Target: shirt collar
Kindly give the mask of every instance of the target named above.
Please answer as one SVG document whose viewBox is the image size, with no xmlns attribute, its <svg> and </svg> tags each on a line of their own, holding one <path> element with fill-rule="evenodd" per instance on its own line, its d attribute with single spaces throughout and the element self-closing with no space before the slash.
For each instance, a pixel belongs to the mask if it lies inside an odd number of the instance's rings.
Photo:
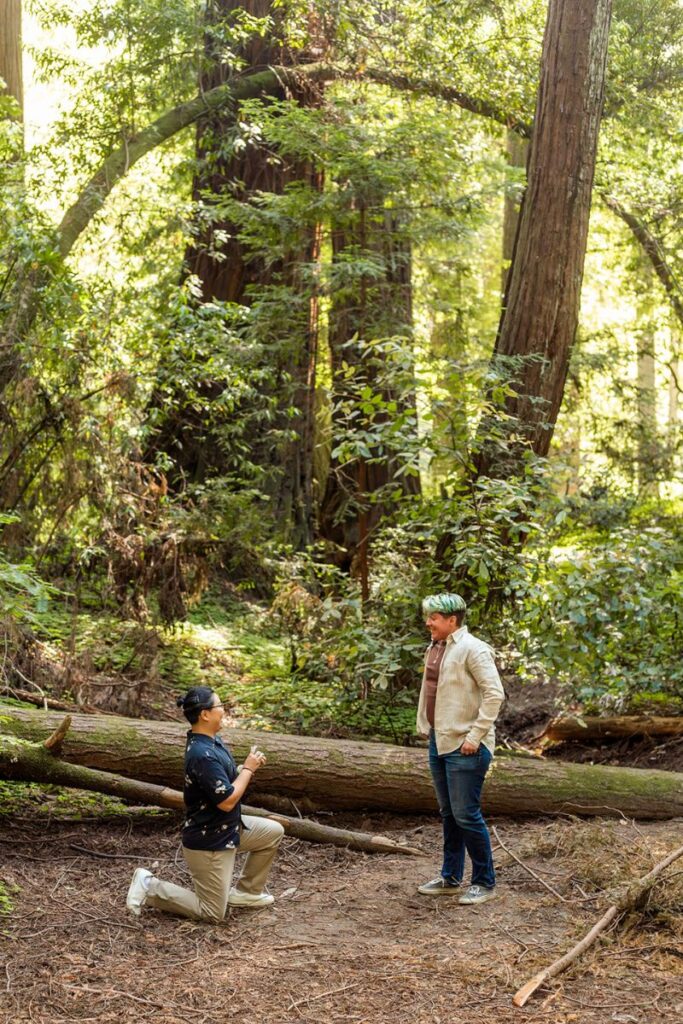
<svg viewBox="0 0 683 1024">
<path fill-rule="evenodd" d="M 450 634 L 449 635 L 446 641 L 446 644 L 455 644 L 459 643 L 468 632 L 468 627 L 463 625 Z"/>
<path fill-rule="evenodd" d="M 212 745 L 216 745 L 223 746 L 219 736 L 212 737 L 206 734 L 194 732 L 191 728 L 186 733 L 188 741 L 192 740 L 192 742 L 205 741 Z"/>
</svg>

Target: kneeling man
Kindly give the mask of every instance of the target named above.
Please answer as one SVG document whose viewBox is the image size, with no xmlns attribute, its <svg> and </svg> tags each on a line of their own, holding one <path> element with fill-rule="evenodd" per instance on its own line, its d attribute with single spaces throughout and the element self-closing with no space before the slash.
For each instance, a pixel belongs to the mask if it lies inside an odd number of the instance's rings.
<svg viewBox="0 0 683 1024">
<path fill-rule="evenodd" d="M 417 732 L 429 736 L 429 763 L 442 818 L 444 853 L 441 875 L 419 887 L 418 892 L 425 895 L 458 895 L 460 904 L 480 904 L 494 897 L 495 877 L 489 833 L 481 811 L 481 789 L 494 754 L 495 738 L 494 723 L 505 695 L 489 644 L 474 637 L 463 624 L 466 611 L 465 601 L 458 595 L 446 593 L 425 597 L 422 608 L 432 641 L 427 651 L 417 717 Z M 466 850 L 472 863 L 471 885 L 464 893 L 461 889 Z"/>
</svg>

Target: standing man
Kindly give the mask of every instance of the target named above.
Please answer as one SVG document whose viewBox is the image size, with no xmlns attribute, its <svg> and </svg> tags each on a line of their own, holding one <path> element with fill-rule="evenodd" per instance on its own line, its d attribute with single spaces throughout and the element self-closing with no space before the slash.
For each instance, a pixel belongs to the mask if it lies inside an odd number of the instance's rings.
<svg viewBox="0 0 683 1024">
<path fill-rule="evenodd" d="M 505 695 L 489 644 L 474 637 L 463 624 L 466 611 L 466 602 L 457 594 L 445 593 L 427 596 L 421 604 L 432 641 L 427 651 L 417 716 L 417 732 L 429 736 L 429 763 L 443 824 L 444 857 L 441 875 L 419 887 L 418 892 L 425 895 L 458 895 L 460 904 L 478 904 L 494 898 L 495 878 L 489 833 L 481 811 L 481 789 L 494 754 L 495 740 L 494 723 Z M 464 874 L 465 850 L 472 861 L 471 886 L 463 893 L 461 888 Z"/>
</svg>

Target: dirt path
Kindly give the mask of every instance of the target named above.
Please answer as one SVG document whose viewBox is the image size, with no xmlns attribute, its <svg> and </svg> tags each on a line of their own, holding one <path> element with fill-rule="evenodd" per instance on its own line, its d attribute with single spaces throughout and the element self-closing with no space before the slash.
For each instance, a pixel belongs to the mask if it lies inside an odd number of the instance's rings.
<svg viewBox="0 0 683 1024">
<path fill-rule="evenodd" d="M 234 911 L 223 926 L 204 926 L 146 911 L 139 923 L 127 917 L 122 906 L 132 867 L 159 858 L 162 876 L 186 884 L 176 821 L 157 824 L 133 818 L 96 824 L 42 823 L 40 828 L 25 819 L 0 823 L 0 860 L 3 880 L 17 886 L 14 911 L 4 925 L 0 974 L 0 1019 L 8 1024 L 73 1024 L 77 1022 L 179 1024 L 292 1024 L 296 1022 L 361 1022 L 367 1024 L 452 1024 L 459 1020 L 481 1024 L 506 1024 L 513 1021 L 642 1024 L 678 1024 L 683 1017 L 683 953 L 679 917 L 662 915 L 614 938 L 583 962 L 581 970 L 542 990 L 523 1011 L 511 1007 L 514 989 L 569 946 L 597 916 L 605 902 L 584 903 L 572 879 L 588 884 L 578 865 L 574 829 L 585 830 L 585 846 L 604 845 L 605 855 L 655 858 L 681 840 L 682 822 L 635 826 L 497 822 L 500 833 L 545 879 L 573 900 L 563 904 L 503 854 L 499 856 L 499 899 L 479 908 L 462 908 L 452 900 L 418 897 L 415 884 L 438 872 L 439 826 L 423 819 L 344 818 L 349 823 L 420 842 L 429 853 L 424 860 L 363 855 L 285 840 L 270 886 L 278 902 L 266 912 Z M 117 856 L 110 859 L 81 852 L 74 845 Z"/>
</svg>

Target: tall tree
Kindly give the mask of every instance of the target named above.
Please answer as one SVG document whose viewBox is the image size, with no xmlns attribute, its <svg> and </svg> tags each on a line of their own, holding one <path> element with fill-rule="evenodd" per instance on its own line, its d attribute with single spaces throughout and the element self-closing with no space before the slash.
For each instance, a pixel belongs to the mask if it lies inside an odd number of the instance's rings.
<svg viewBox="0 0 683 1024">
<path fill-rule="evenodd" d="M 506 128 L 505 139 L 505 149 L 507 162 L 511 171 L 509 175 L 504 198 L 502 252 L 503 261 L 502 278 L 502 293 L 505 294 L 509 272 L 511 268 L 519 222 L 520 206 L 521 199 L 517 179 L 520 169 L 526 169 L 528 154 L 528 140 L 524 138 L 514 131 Z"/>
<path fill-rule="evenodd" d="M 641 262 L 637 275 L 637 302 L 638 328 L 636 332 L 636 358 L 637 378 L 636 411 L 637 415 L 636 434 L 637 445 L 636 470 L 638 492 L 642 497 L 658 495 L 658 477 L 661 471 L 662 454 L 658 443 L 656 377 L 655 371 L 656 359 L 656 335 L 653 299 L 655 295 L 653 274 L 650 266 Z"/>
<path fill-rule="evenodd" d="M 546 456 L 562 399 L 577 324 L 600 120 L 603 108 L 606 60 L 612 0 L 577 0 L 569 5 L 561 0 L 550 0 L 543 45 L 541 76 L 529 160 L 528 181 L 521 212 L 517 240 L 494 352 L 495 363 L 514 361 L 521 368 L 515 373 L 514 392 L 506 398 L 504 411 L 520 428 L 525 441 L 537 455 Z M 486 475 L 505 473 L 518 464 L 521 446 L 483 444 L 477 460 L 477 472 Z"/>
<path fill-rule="evenodd" d="M 234 113 L 228 108 L 211 114 L 198 123 L 196 147 L 197 168 L 192 190 L 198 213 L 185 259 L 185 273 L 195 277 L 199 287 L 198 302 L 210 303 L 216 300 L 248 307 L 268 289 L 287 288 L 303 291 L 299 266 L 317 261 L 321 235 L 315 226 L 304 233 L 297 247 L 273 259 L 270 253 L 241 241 L 241 225 L 222 212 L 228 200 L 235 204 L 252 204 L 265 194 L 281 195 L 295 182 L 319 190 L 322 180 L 320 171 L 309 160 L 282 157 L 254 138 L 238 149 L 228 144 L 235 132 Z M 280 321 L 280 337 L 270 352 L 273 358 L 271 394 L 279 411 L 264 437 L 251 437 L 251 458 L 265 470 L 265 488 L 271 491 L 275 514 L 298 544 L 310 542 L 313 535 L 313 479 L 314 385 L 317 354 L 317 300 L 312 293 L 306 310 L 288 324 Z M 319 55 L 314 46 L 296 54 L 286 45 L 283 9 L 269 0 L 211 0 L 206 9 L 205 68 L 200 77 L 200 91 L 210 92 L 233 78 L 237 72 L 250 74 L 272 67 L 290 67 Z M 149 454 L 162 450 L 172 458 L 171 483 L 178 487 L 226 475 L 231 460 L 223 442 L 203 425 L 201 405 L 183 402 L 181 394 L 170 415 L 163 419 Z M 311 107 L 321 102 L 322 88 L 315 79 L 302 76 L 278 82 L 277 77 L 265 94 L 270 102 L 291 99 Z M 249 34 L 237 53 L 240 67 L 224 60 L 223 30 L 244 16 L 269 22 L 266 31 Z M 207 378 L 199 387 L 203 401 L 219 403 L 224 390 L 218 382 Z M 291 439 L 272 444 L 272 429 Z"/>
<path fill-rule="evenodd" d="M 19 107 L 23 111 L 22 33 L 22 0 L 0 0 L 0 78 L 5 82 L 5 91 L 15 99 Z"/>
<path fill-rule="evenodd" d="M 320 511 L 320 534 L 339 545 L 341 566 L 355 566 L 365 592 L 368 574 L 368 550 L 370 535 L 391 505 L 390 488 L 398 494 L 419 492 L 419 477 L 399 472 L 402 462 L 381 442 L 372 444 L 373 429 L 382 428 L 392 416 L 411 413 L 415 406 L 415 390 L 411 380 L 393 381 L 381 347 L 370 344 L 379 339 L 402 338 L 409 347 L 412 339 L 412 264 L 410 239 L 404 217 L 387 203 L 382 191 L 357 189 L 347 181 L 347 208 L 332 227 L 333 266 L 352 266 L 354 259 L 367 263 L 367 271 L 339 279 L 331 298 L 328 335 L 333 386 L 333 406 L 331 416 L 331 438 L 332 454 Z M 363 435 L 354 446 L 355 457 L 340 457 L 335 450 L 345 436 L 359 432 Z M 366 420 L 357 418 L 364 394 L 371 410 Z"/>
</svg>

